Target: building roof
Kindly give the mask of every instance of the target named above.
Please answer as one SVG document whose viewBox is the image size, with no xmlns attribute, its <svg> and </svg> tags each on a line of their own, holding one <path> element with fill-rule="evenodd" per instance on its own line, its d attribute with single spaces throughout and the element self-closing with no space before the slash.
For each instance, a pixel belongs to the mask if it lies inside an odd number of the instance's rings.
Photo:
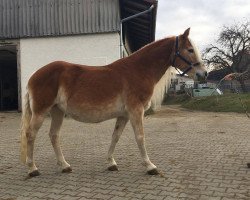
<svg viewBox="0 0 250 200">
<path fill-rule="evenodd" d="M 119 32 L 121 19 L 147 9 L 153 4 L 157 7 L 157 0 L 0 0 L 0 39 L 12 39 L 32 37 L 40 37 L 59 36 L 96 33 L 113 32 Z M 151 14 L 149 13 L 127 22 L 125 29 L 131 42 L 133 52 L 148 43 L 154 41 L 155 35 L 156 7 Z"/>
<path fill-rule="evenodd" d="M 207 79 L 207 81 L 218 81 L 220 80 L 228 74 L 231 73 L 230 69 L 228 68 L 224 68 L 222 69 L 216 70 L 209 72 Z"/>
<path fill-rule="evenodd" d="M 111 32 L 119 30 L 119 23 L 120 17 L 118 0 L 0 0 L 0 38 L 4 39 L 32 37 L 56 36 L 65 35 L 80 34 L 106 32 Z"/>
</svg>

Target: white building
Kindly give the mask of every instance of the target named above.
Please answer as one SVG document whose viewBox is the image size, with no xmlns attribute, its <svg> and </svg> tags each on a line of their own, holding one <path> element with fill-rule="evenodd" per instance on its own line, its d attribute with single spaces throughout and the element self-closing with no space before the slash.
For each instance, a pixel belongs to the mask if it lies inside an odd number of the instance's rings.
<svg viewBox="0 0 250 200">
<path fill-rule="evenodd" d="M 127 55 L 137 50 L 155 39 L 155 29 L 157 5 L 157 0 L 35 0 L 31 1 L 25 0 L 0 0 L 0 28 L 0 47 L 0 110 L 21 110 L 22 98 L 25 93 L 27 82 L 31 75 L 41 67 L 55 60 L 61 60 L 79 64 L 94 65 L 104 65 L 113 62 L 121 57 L 120 46 L 120 20 L 146 10 L 154 4 L 154 9 L 150 12 L 128 21 L 123 24 L 122 33 L 122 41 L 124 43 L 123 55 Z M 153 97 L 153 105 L 161 105 L 162 95 L 157 97 Z M 167 83 L 166 76 L 163 82 Z M 165 93 L 165 85 L 159 88 L 164 88 Z"/>
<path fill-rule="evenodd" d="M 171 83 L 170 87 L 175 91 L 177 92 L 185 88 L 194 88 L 194 80 L 188 76 L 184 75 L 185 76 L 178 75 L 180 74 L 174 74 L 176 75 L 172 77 Z"/>
</svg>

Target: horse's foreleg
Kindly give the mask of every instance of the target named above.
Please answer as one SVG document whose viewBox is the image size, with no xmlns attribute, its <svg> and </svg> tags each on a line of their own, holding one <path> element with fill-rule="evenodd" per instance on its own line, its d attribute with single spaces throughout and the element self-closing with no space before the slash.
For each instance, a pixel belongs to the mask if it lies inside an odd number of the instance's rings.
<svg viewBox="0 0 250 200">
<path fill-rule="evenodd" d="M 29 176 L 34 177 L 32 176 L 37 176 L 40 174 L 35 164 L 34 159 L 33 153 L 34 151 L 34 144 L 37 133 L 42 124 L 44 120 L 44 116 L 32 114 L 31 121 L 30 120 L 30 125 L 26 133 L 27 139 L 27 164 L 29 168 Z"/>
<path fill-rule="evenodd" d="M 137 144 L 139 148 L 143 161 L 143 165 L 145 165 L 147 169 L 147 173 L 151 175 L 155 175 L 158 174 L 157 168 L 150 160 L 147 154 L 146 148 L 145 145 L 145 138 L 144 134 L 143 125 L 144 109 L 142 108 L 136 108 L 138 109 L 134 109 L 129 113 L 130 121 L 134 131 Z"/>
<path fill-rule="evenodd" d="M 127 123 L 128 119 L 123 117 L 118 117 L 116 123 L 114 131 L 112 136 L 112 140 L 111 144 L 109 148 L 108 155 L 108 159 L 109 165 L 108 170 L 112 171 L 116 171 L 118 170 L 117 165 L 113 157 L 113 152 L 114 154 L 115 147 L 124 129 Z"/>
<path fill-rule="evenodd" d="M 57 164 L 62 168 L 62 172 L 71 172 L 72 170 L 69 164 L 66 162 L 64 157 L 60 146 L 60 142 L 59 131 L 63 121 L 64 116 L 64 112 L 59 109 L 58 107 L 54 106 L 51 110 L 51 125 L 49 134 L 50 138 L 54 151 L 56 155 L 57 160 Z"/>
</svg>

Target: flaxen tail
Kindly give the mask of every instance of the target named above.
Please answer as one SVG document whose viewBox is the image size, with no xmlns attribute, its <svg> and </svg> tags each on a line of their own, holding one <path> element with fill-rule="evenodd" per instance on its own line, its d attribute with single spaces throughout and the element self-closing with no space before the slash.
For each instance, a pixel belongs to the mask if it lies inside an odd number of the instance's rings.
<svg viewBox="0 0 250 200">
<path fill-rule="evenodd" d="M 24 164 L 26 163 L 27 151 L 27 137 L 26 133 L 28 132 L 29 127 L 32 114 L 31 111 L 29 97 L 28 91 L 26 95 L 25 94 L 24 106 L 22 111 L 21 128 L 21 160 Z"/>
</svg>

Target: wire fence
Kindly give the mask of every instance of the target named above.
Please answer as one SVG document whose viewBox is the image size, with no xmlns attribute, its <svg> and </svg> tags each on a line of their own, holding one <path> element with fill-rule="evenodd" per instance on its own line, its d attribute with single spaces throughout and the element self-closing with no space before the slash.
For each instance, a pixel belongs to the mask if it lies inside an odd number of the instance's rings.
<svg viewBox="0 0 250 200">
<path fill-rule="evenodd" d="M 224 92 L 230 92 L 235 93 L 235 89 L 236 89 L 240 92 L 238 93 L 243 93 L 242 87 L 241 86 L 238 81 L 230 81 L 232 82 L 224 83 L 222 82 L 219 87 L 220 90 Z M 250 93 L 250 83 L 245 83 L 245 86 L 246 92 Z"/>
</svg>

